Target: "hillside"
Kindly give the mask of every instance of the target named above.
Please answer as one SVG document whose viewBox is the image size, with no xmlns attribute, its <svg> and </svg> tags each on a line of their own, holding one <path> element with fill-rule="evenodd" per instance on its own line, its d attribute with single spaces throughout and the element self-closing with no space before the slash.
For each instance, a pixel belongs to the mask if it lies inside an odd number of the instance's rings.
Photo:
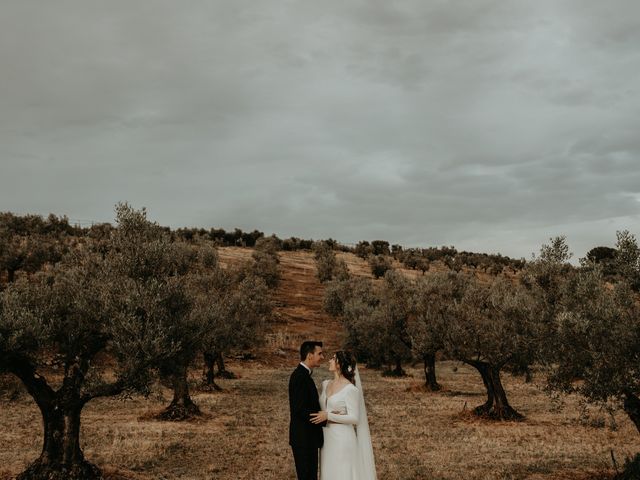
<svg viewBox="0 0 640 480">
<path fill-rule="evenodd" d="M 342 339 L 342 327 L 339 321 L 324 312 L 322 307 L 324 287 L 317 279 L 314 255 L 312 251 L 278 251 L 280 261 L 281 281 L 274 295 L 275 305 L 274 320 L 266 333 L 266 344 L 257 349 L 261 363 L 274 367 L 288 365 L 297 357 L 299 346 L 303 340 L 316 339 L 323 341 L 327 350 L 334 350 L 340 347 Z M 233 265 L 250 259 L 253 249 L 241 247 L 220 247 L 218 251 L 220 260 L 223 265 Z M 337 252 L 337 257 L 345 261 L 352 275 L 373 278 L 367 261 L 350 252 Z M 393 267 L 412 279 L 423 274 L 419 271 L 406 268 L 394 258 Z M 447 267 L 440 262 L 434 262 L 428 273 L 448 271 Z M 489 274 L 476 272 L 480 278 L 489 277 Z"/>
<path fill-rule="evenodd" d="M 298 349 L 302 341 L 309 339 L 317 339 L 323 341 L 326 349 L 332 350 L 340 347 L 342 329 L 339 322 L 324 312 L 322 308 L 323 287 L 316 277 L 315 260 L 311 251 L 294 251 L 292 252 L 279 252 L 281 275 L 281 281 L 274 295 L 275 307 L 274 320 L 266 334 L 266 344 L 259 349 L 261 361 L 271 366 L 290 365 L 298 354 Z M 220 247 L 218 256 L 223 265 L 239 263 L 251 257 L 252 249 L 239 247 Z M 351 272 L 359 274 L 367 274 L 368 267 L 365 262 L 352 254 L 342 254 L 349 266 Z"/>
</svg>

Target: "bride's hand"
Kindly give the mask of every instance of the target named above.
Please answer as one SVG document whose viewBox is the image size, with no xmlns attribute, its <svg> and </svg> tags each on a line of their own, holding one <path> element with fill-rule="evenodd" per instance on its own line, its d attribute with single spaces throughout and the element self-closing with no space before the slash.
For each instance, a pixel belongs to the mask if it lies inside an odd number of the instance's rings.
<svg viewBox="0 0 640 480">
<path fill-rule="evenodd" d="M 328 416 L 326 411 L 321 411 L 310 415 L 311 419 L 311 423 L 316 424 L 318 424 L 323 423 L 327 421 Z"/>
</svg>

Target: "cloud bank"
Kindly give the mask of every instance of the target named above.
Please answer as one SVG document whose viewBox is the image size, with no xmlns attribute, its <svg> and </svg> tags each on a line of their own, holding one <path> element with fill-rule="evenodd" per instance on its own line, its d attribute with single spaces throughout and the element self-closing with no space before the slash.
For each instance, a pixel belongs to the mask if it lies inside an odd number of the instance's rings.
<svg viewBox="0 0 640 480">
<path fill-rule="evenodd" d="M 165 225 L 258 229 L 284 237 L 335 238 L 346 243 L 378 238 L 408 246 L 451 245 L 464 249 L 527 257 L 551 236 L 565 234 L 578 257 L 595 245 L 612 245 L 618 228 L 640 233 L 640 55 L 639 2 L 465 0 L 461 1 L 244 1 L 86 1 L 32 2 L 6 1 L 0 21 L 0 210 L 65 214 L 74 219 L 112 221 L 114 204 L 122 200 L 149 208 L 151 217 Z"/>
</svg>

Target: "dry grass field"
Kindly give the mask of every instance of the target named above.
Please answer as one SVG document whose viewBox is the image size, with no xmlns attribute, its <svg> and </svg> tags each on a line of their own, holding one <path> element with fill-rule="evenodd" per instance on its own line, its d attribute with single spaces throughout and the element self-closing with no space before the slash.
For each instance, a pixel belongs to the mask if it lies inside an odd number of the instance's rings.
<svg viewBox="0 0 640 480">
<path fill-rule="evenodd" d="M 408 369 L 412 377 L 401 379 L 384 378 L 378 372 L 363 370 L 362 375 L 367 401 L 379 476 L 380 480 L 457 479 L 599 479 L 612 473 L 611 449 L 619 461 L 638 451 L 638 434 L 622 412 L 615 414 L 615 431 L 611 427 L 611 418 L 595 410 L 587 420 L 582 416 L 576 399 L 570 398 L 562 405 L 553 404 L 536 386 L 508 376 L 504 379 L 513 405 L 528 418 L 523 422 L 493 423 L 472 418 L 464 410 L 484 401 L 481 379 L 471 370 L 454 362 L 439 363 L 441 380 L 446 390 L 439 393 L 424 392 L 420 385 L 420 369 Z M 287 384 L 289 369 L 264 367 L 259 360 L 244 362 L 230 362 L 229 366 L 242 377 L 235 380 L 219 380 L 225 391 L 217 393 L 195 392 L 194 398 L 206 415 L 202 418 L 184 423 L 160 422 L 149 418 L 171 399 L 168 390 L 160 389 L 150 398 L 96 400 L 87 406 L 83 418 L 82 439 L 86 456 L 102 467 L 111 479 L 248 479 L 279 480 L 295 478 L 291 454 L 287 442 L 288 415 Z M 39 454 L 41 435 L 40 414 L 29 397 L 23 392 L 15 401 L 2 400 L 0 418 L 0 478 L 11 478 Z M 322 369 L 313 373 L 317 384 L 330 373 Z M 197 382 L 198 372 L 193 371 L 193 382 Z"/>
<path fill-rule="evenodd" d="M 323 339 L 327 350 L 335 350 L 340 344 L 340 325 L 321 311 L 321 286 L 317 281 L 311 252 L 282 252 L 283 281 L 276 294 L 276 318 L 254 360 L 228 360 L 228 368 L 240 376 L 235 380 L 218 380 L 224 391 L 213 393 L 193 390 L 193 397 L 205 416 L 186 423 L 160 422 L 151 417 L 169 403 L 170 391 L 158 386 L 151 397 L 101 399 L 90 402 L 84 410 L 81 439 L 86 457 L 101 467 L 109 480 L 215 479 L 224 480 L 284 480 L 296 478 L 288 442 L 288 417 L 287 382 L 290 371 L 296 366 L 296 348 L 304 338 Z M 568 479 L 579 480 L 610 479 L 614 471 L 611 450 L 620 463 L 640 450 L 640 436 L 622 411 L 617 411 L 613 417 L 593 409 L 582 416 L 578 398 L 569 398 L 563 403 L 552 402 L 536 383 L 524 384 L 522 379 L 504 375 L 504 383 L 512 405 L 527 417 L 523 422 L 493 423 L 473 418 L 468 411 L 485 400 L 481 377 L 468 367 L 454 362 L 438 363 L 439 380 L 446 389 L 436 394 L 422 390 L 422 374 L 419 368 L 408 368 L 409 378 L 395 379 L 382 377 L 379 372 L 363 369 L 362 374 L 380 480 Z M 39 412 L 31 399 L 11 377 L 0 377 L 0 480 L 12 478 L 40 453 L 42 429 Z M 220 260 L 228 264 L 250 257 L 251 250 L 239 248 L 220 249 Z M 341 254 L 354 274 L 369 275 L 366 263 L 352 254 Z M 313 373 L 317 385 L 330 374 L 325 368 Z M 200 371 L 196 367 L 190 374 L 194 388 L 199 381 Z"/>
</svg>

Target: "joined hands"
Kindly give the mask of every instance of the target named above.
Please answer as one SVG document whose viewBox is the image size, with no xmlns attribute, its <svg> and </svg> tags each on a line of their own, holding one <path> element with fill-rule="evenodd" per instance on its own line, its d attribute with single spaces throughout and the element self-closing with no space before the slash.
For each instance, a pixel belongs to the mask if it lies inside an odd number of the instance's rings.
<svg viewBox="0 0 640 480">
<path fill-rule="evenodd" d="M 320 424 L 326 422 L 333 423 L 335 423 L 328 420 L 328 412 L 324 411 L 320 411 L 320 412 L 310 414 L 311 420 L 310 418 L 311 423 L 316 424 Z M 342 414 L 342 412 L 338 411 L 333 411 L 330 413 L 337 414 Z"/>
</svg>

